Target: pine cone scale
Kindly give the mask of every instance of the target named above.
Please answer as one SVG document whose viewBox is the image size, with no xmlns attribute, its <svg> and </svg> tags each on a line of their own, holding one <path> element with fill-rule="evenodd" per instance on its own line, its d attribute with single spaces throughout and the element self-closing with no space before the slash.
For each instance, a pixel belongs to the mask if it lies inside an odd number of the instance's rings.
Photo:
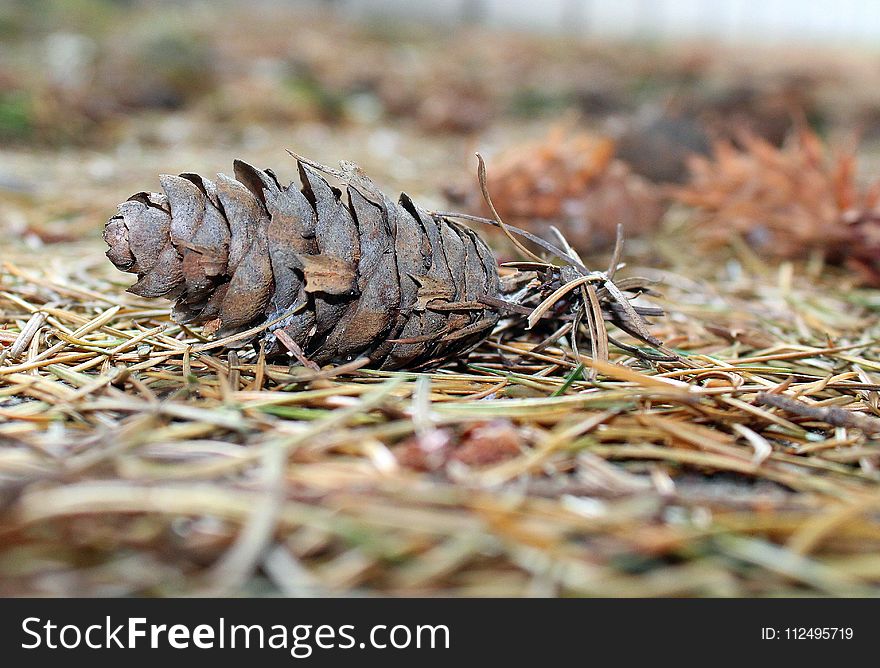
<svg viewBox="0 0 880 668">
<path fill-rule="evenodd" d="M 340 201 L 328 183 L 311 169 L 300 163 L 300 176 L 303 186 L 303 194 L 316 214 L 314 233 L 319 255 L 334 258 L 348 266 L 355 274 L 360 254 L 360 243 L 357 225 L 349 212 Z M 329 295 L 314 293 L 313 299 L 316 322 L 315 336 L 319 341 L 330 331 L 346 311 L 349 295 L 345 297 L 337 294 Z M 356 280 L 351 292 L 357 292 Z"/>
<path fill-rule="evenodd" d="M 326 339 L 313 355 L 315 362 L 322 363 L 336 358 L 347 359 L 361 353 L 368 354 L 381 343 L 382 337 L 391 327 L 400 299 L 400 290 L 393 250 L 393 243 L 385 212 L 370 202 L 354 188 L 349 188 L 348 196 L 359 232 L 360 255 L 357 267 L 359 293 L 337 325 L 331 330 Z"/>
<path fill-rule="evenodd" d="M 413 209 L 425 231 L 431 251 L 431 261 L 429 269 L 425 275 L 415 277 L 420 287 L 418 292 L 419 300 L 417 307 L 421 312 L 422 330 L 412 338 L 420 336 L 426 336 L 432 333 L 438 333 L 441 337 L 447 330 L 447 317 L 445 313 L 431 310 L 428 305 L 432 299 L 444 297 L 437 294 L 435 286 L 439 285 L 450 291 L 453 285 L 452 277 L 444 250 L 438 222 L 431 217 L 426 215 L 413 204 Z M 426 344 L 420 359 L 431 352 L 434 345 Z"/>
<path fill-rule="evenodd" d="M 419 286 L 414 277 L 422 275 L 430 268 L 431 255 L 427 246 L 427 239 L 421 222 L 405 210 L 402 204 L 390 204 L 386 206 L 394 234 L 395 253 L 400 290 L 400 304 L 396 321 L 389 337 L 390 341 L 386 341 L 376 352 L 377 357 L 382 359 L 381 368 L 396 368 L 405 366 L 424 352 L 425 346 L 417 344 L 401 344 L 390 342 L 398 338 L 405 338 L 408 331 L 421 333 L 423 325 L 421 315 L 412 310 L 418 299 Z"/>
<path fill-rule="evenodd" d="M 159 177 L 160 184 L 167 199 L 169 209 L 171 213 L 170 234 L 172 243 L 180 250 L 182 246 L 192 240 L 196 230 L 201 224 L 203 219 L 206 205 L 206 197 L 192 182 L 179 176 L 164 174 Z"/>
<path fill-rule="evenodd" d="M 170 237 L 181 259 L 181 270 L 183 281 L 187 286 L 187 294 L 178 311 L 184 319 L 194 317 L 193 306 L 204 300 L 212 284 L 208 277 L 201 253 L 194 250 L 193 241 L 199 231 L 203 228 L 208 209 L 207 194 L 193 182 L 183 177 L 168 175 L 160 175 L 160 182 L 168 200 L 168 205 L 171 213 Z M 224 256 L 221 266 L 216 266 L 216 273 L 225 271 L 226 261 Z"/>
<path fill-rule="evenodd" d="M 273 276 L 270 264 L 267 234 L 269 223 L 268 212 L 247 188 L 237 181 L 223 175 L 218 175 L 218 195 L 229 225 L 231 235 L 226 273 L 231 275 L 227 292 L 220 306 L 218 316 L 221 322 L 220 335 L 227 335 L 252 323 L 262 312 L 272 294 Z"/>
</svg>

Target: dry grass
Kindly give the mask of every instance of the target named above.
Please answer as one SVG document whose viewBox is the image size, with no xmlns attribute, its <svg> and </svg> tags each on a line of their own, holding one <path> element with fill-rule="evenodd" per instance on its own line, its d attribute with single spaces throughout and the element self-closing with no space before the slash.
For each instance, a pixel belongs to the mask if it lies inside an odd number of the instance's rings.
<svg viewBox="0 0 880 668">
<path fill-rule="evenodd" d="M 611 364 L 573 358 L 570 350 L 552 347 L 531 354 L 536 341 L 488 342 L 460 366 L 423 374 L 287 367 L 239 352 L 237 356 L 168 320 L 166 304 L 124 295 L 125 278 L 111 271 L 97 242 L 58 245 L 50 252 L 4 251 L 0 290 L 0 591 L 4 595 L 174 595 L 216 593 L 239 595 L 527 595 L 680 596 L 876 595 L 880 590 L 880 517 L 878 415 L 877 292 L 852 290 L 841 275 L 819 276 L 820 267 L 784 265 L 770 269 L 748 254 L 694 261 L 674 230 L 653 252 L 669 315 L 654 331 L 695 366 L 664 364 L 652 370 L 612 347 Z M 584 380 L 578 364 L 597 367 L 598 381 Z"/>
</svg>

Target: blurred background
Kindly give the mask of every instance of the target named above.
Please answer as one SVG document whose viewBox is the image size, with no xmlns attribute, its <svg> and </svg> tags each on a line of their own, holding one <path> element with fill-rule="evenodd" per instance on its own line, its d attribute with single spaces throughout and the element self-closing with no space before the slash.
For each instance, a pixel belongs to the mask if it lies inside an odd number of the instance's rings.
<svg viewBox="0 0 880 668">
<path fill-rule="evenodd" d="M 747 0 L 619 0 L 614 2 L 598 0 L 545 0 L 538 2 L 523 0 L 440 0 L 433 2 L 408 2 L 404 0 L 348 0 L 347 6 L 369 13 L 377 11 L 420 18 L 428 16 L 443 20 L 482 22 L 489 25 L 525 28 L 550 32 L 562 31 L 583 36 L 600 36 L 631 39 L 650 38 L 678 39 L 692 37 L 708 37 L 750 42 L 783 39 L 850 42 L 860 40 L 868 44 L 880 37 L 880 6 L 870 0 L 844 0 L 835 3 L 824 0 L 769 0 L 759 3 Z"/>
<path fill-rule="evenodd" d="M 669 209 L 669 186 L 688 182 L 690 156 L 710 153 L 713 142 L 724 138 L 741 145 L 744 132 L 780 147 L 796 126 L 809 127 L 834 146 L 861 143 L 862 174 L 871 175 L 880 130 L 880 4 L 866 0 L 619 0 L 512 0 L 258 0 L 246 3 L 157 0 L 0 0 L 0 229 L 39 244 L 96 234 L 116 202 L 133 190 L 155 188 L 156 172 L 228 170 L 234 156 L 285 172 L 286 147 L 329 164 L 345 158 L 360 162 L 388 190 L 407 189 L 431 206 L 476 210 L 473 151 L 486 153 L 503 213 L 513 219 L 561 221 L 587 247 L 603 247 L 609 228 L 621 219 L 634 234 L 653 228 Z"/>
</svg>

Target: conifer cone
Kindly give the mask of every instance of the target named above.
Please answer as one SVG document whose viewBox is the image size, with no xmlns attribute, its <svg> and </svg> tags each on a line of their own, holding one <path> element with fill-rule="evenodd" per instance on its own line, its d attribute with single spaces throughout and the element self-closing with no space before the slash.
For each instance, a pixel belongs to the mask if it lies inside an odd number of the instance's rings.
<svg viewBox="0 0 880 668">
<path fill-rule="evenodd" d="M 265 330 L 231 343 L 241 345 L 262 336 L 270 354 L 287 350 L 318 364 L 343 362 L 365 355 L 373 367 L 387 369 L 428 367 L 462 355 L 488 336 L 499 319 L 499 313 L 480 302 L 479 298 L 498 299 L 501 289 L 496 261 L 490 249 L 473 231 L 453 221 L 422 211 L 403 193 L 397 203 L 384 196 L 355 166 L 345 162 L 341 173 L 297 157 L 301 184 L 282 185 L 271 170 L 260 170 L 239 160 L 234 163 L 234 179 L 220 173 L 215 182 L 189 173 L 159 177 L 163 193 L 137 193 L 119 206 L 119 213 L 107 222 L 103 237 L 110 247 L 107 256 L 118 268 L 139 276 L 129 292 L 145 297 L 164 297 L 175 301 L 172 317 L 178 323 L 205 323 L 205 331 L 226 337 L 269 323 Z M 346 183 L 347 202 L 342 202 L 342 192 L 328 183 L 320 172 L 333 174 Z"/>
</svg>

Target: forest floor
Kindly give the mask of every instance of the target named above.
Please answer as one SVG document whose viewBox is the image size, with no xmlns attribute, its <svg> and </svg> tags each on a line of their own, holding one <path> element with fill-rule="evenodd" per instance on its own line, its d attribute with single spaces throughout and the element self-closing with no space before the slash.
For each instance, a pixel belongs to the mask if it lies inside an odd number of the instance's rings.
<svg viewBox="0 0 880 668">
<path fill-rule="evenodd" d="M 11 141 L 0 149 L 0 446 L 0 595 L 147 596 L 201 595 L 688 596 L 874 596 L 880 594 L 880 291 L 862 287 L 848 270 L 826 265 L 818 255 L 792 260 L 767 260 L 739 241 L 708 252 L 694 246 L 691 213 L 673 206 L 655 232 L 626 241 L 622 274 L 656 279 L 660 295 L 647 300 L 666 311 L 650 330 L 688 362 L 645 363 L 613 345 L 608 363 L 577 357 L 562 343 L 531 351 L 540 342 L 524 334 L 514 342 L 491 337 L 466 358 L 432 372 L 390 372 L 332 366 L 317 371 L 243 351 L 231 354 L 196 329 L 173 324 L 166 301 L 141 299 L 125 292 L 131 281 L 106 260 L 100 230 L 119 202 L 137 190 L 157 190 L 159 173 L 230 171 L 234 157 L 292 178 L 296 169 L 285 148 L 329 164 L 353 159 L 388 193 L 405 190 L 428 209 L 445 209 L 444 187 L 476 181 L 473 150 L 492 151 L 546 133 L 560 114 L 492 117 L 480 131 L 454 132 L 407 121 L 334 122 L 306 116 L 272 124 L 253 119 L 230 134 L 203 105 L 172 111 L 140 111 L 112 120 L 112 140 L 57 146 L 51 137 Z M 587 256 L 589 266 L 606 267 L 610 253 L 601 249 Z M 501 260 L 516 259 L 507 246 L 498 245 Z"/>
</svg>

